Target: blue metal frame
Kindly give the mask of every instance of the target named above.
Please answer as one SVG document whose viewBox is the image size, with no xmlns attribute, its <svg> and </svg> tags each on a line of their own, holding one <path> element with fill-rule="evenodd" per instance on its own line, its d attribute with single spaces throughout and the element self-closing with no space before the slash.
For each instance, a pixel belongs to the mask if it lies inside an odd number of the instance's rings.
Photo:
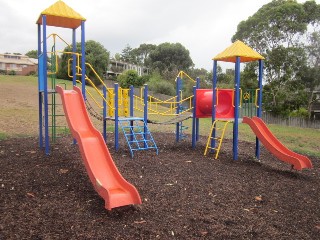
<svg viewBox="0 0 320 240">
<path fill-rule="evenodd" d="M 193 106 L 192 121 L 192 148 L 194 149 L 196 146 L 196 118 L 197 120 L 196 115 L 196 91 L 197 87 L 195 86 L 193 86 L 193 103 L 192 101 Z"/>
<path fill-rule="evenodd" d="M 118 94 L 118 90 L 119 88 L 118 83 L 115 83 L 114 86 L 114 91 L 115 97 L 114 95 L 115 111 L 115 150 L 118 150 L 119 148 L 119 128 L 118 124 L 119 118 L 119 109 Z"/>
<path fill-rule="evenodd" d="M 212 92 L 213 90 L 212 97 L 212 125 L 216 119 L 216 97 L 217 79 L 217 62 L 218 61 L 214 60 L 213 65 L 213 72 L 212 85 L 213 87 Z M 215 142 L 216 132 L 216 128 L 213 128 L 211 135 L 212 136 L 211 141 L 211 150 L 212 152 L 215 147 Z"/>
<path fill-rule="evenodd" d="M 179 114 L 180 112 L 180 103 L 178 103 L 182 100 L 180 98 L 181 78 L 178 76 L 176 80 L 176 89 L 177 103 L 176 114 Z M 180 136 L 179 131 L 180 123 L 176 123 L 176 141 L 177 143 L 180 139 Z"/>
<path fill-rule="evenodd" d="M 39 91 L 38 95 L 39 113 L 38 118 L 39 116 L 39 147 L 42 148 L 43 148 L 43 137 L 42 118 L 43 114 L 42 107 L 42 101 L 43 101 L 42 97 L 42 93 Z M 38 24 L 38 61 L 41 54 L 42 54 L 41 49 L 41 26 L 42 25 Z M 41 73 L 39 73 L 43 70 L 39 68 L 41 67 L 38 67 L 38 78 L 40 78 Z M 40 87 L 40 83 L 38 83 L 39 85 Z M 39 64 L 38 64 L 39 66 L 41 65 Z"/>
<path fill-rule="evenodd" d="M 148 86 L 146 83 L 144 86 L 144 124 L 145 122 L 144 127 L 144 137 L 146 140 L 148 130 L 147 126 L 148 110 Z M 146 143 L 144 143 L 144 147 L 146 148 L 147 147 Z"/>
<path fill-rule="evenodd" d="M 234 105 L 235 107 L 234 112 L 234 116 L 233 135 L 233 158 L 234 160 L 238 160 L 238 138 L 239 112 L 239 107 L 240 87 L 240 57 L 236 57 L 235 70 L 235 88 Z"/>
<path fill-rule="evenodd" d="M 76 86 L 76 77 L 77 79 L 76 72 L 77 72 L 76 67 L 76 63 L 77 59 L 75 54 L 73 54 L 72 59 L 73 59 L 72 67 L 73 75 L 73 86 Z M 73 29 L 72 36 L 72 49 L 73 53 L 74 53 L 75 53 L 77 49 L 76 48 L 76 29 Z"/>
<path fill-rule="evenodd" d="M 86 59 L 85 52 L 85 21 L 81 21 L 81 65 L 82 73 L 81 77 L 82 87 L 82 92 L 84 100 L 86 100 L 85 82 L 86 81 L 85 77 L 86 73 L 86 68 L 85 63 Z"/>
<path fill-rule="evenodd" d="M 133 103 L 134 99 L 134 88 L 131 84 L 130 89 L 129 95 L 130 99 L 130 117 L 133 117 L 134 113 L 134 107 Z M 133 132 L 130 138 L 130 141 L 133 141 Z M 130 121 L 130 126 L 133 127 L 133 121 Z"/>
<path fill-rule="evenodd" d="M 262 114 L 262 93 L 263 87 L 262 83 L 263 75 L 263 61 L 261 60 L 259 60 L 259 89 L 258 100 L 257 117 L 261 118 Z M 258 138 L 256 136 L 256 158 L 259 159 L 260 155 L 260 143 Z"/>
<path fill-rule="evenodd" d="M 199 124 L 199 120 L 197 117 L 195 121 L 196 133 L 196 141 L 199 141 L 199 131 L 200 127 Z M 200 79 L 198 76 L 196 79 L 196 89 L 200 89 Z"/>
<path fill-rule="evenodd" d="M 144 120 L 144 118 L 132 117 L 129 118 L 123 118 L 119 119 L 119 124 L 121 127 L 130 150 L 131 156 L 132 158 L 133 156 L 133 152 L 136 151 L 141 150 L 156 149 L 157 156 L 158 154 L 158 149 L 156 144 L 152 136 L 150 131 L 148 129 L 147 124 Z M 143 122 L 143 126 L 139 125 L 138 122 L 139 122 L 141 121 Z M 131 121 L 136 123 L 136 125 L 131 125 Z M 143 143 L 143 147 L 140 146 L 141 143 Z"/>
<path fill-rule="evenodd" d="M 103 104 L 103 136 L 105 143 L 107 140 L 107 133 L 106 135 L 107 127 L 106 123 L 107 111 L 106 113 L 107 106 L 106 101 L 102 100 Z M 103 93 L 104 99 L 106 99 L 107 91 L 106 92 L 106 88 L 107 87 L 103 86 Z"/>
<path fill-rule="evenodd" d="M 46 15 L 42 15 L 43 36 L 43 63 L 44 61 L 42 72 L 43 70 L 44 84 L 44 111 L 45 131 L 45 153 L 48 155 L 50 152 L 50 147 L 49 130 L 49 126 L 48 107 L 48 95 L 47 76 L 47 48 L 46 29 L 46 25 L 47 27 L 46 20 Z"/>
</svg>

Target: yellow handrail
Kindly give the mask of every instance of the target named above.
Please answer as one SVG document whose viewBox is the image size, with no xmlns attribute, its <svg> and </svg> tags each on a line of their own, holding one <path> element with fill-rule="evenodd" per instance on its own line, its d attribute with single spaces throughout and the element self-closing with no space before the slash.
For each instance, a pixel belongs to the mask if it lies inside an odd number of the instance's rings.
<svg viewBox="0 0 320 240">
<path fill-rule="evenodd" d="M 260 90 L 258 87 L 255 91 L 256 95 L 255 93 L 255 105 L 258 109 L 259 108 L 258 101 L 258 93 Z"/>
<path fill-rule="evenodd" d="M 179 78 L 183 78 L 183 76 L 185 76 L 190 80 L 194 82 L 196 82 L 196 80 L 192 79 L 188 74 L 183 71 L 180 71 L 177 76 L 176 78 L 181 77 Z"/>
<path fill-rule="evenodd" d="M 95 103 L 98 107 L 102 109 L 104 107 L 99 103 L 98 102 L 88 89 L 86 87 L 86 92 L 88 93 L 91 98 Z M 76 80 L 76 82 L 80 83 L 82 86 L 82 82 L 80 80 Z"/>
<path fill-rule="evenodd" d="M 232 106 L 235 107 L 234 101 L 235 89 L 233 89 L 232 100 Z M 243 101 L 242 97 L 240 97 L 240 101 L 239 108 L 243 107 L 242 106 L 242 101 Z M 243 89 L 239 88 L 240 92 L 240 96 L 242 96 L 242 90 Z"/>
</svg>

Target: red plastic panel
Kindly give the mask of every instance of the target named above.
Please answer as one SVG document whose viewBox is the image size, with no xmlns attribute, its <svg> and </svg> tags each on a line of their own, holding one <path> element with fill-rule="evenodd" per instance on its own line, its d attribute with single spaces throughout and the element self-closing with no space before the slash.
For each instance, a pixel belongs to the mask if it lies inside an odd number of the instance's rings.
<svg viewBox="0 0 320 240">
<path fill-rule="evenodd" d="M 234 92 L 233 89 L 218 89 L 217 94 L 218 95 L 216 101 L 216 118 L 234 118 L 234 114 L 233 97 Z M 197 89 L 196 92 L 196 117 L 199 118 L 207 118 L 212 117 L 212 93 L 213 95 L 212 89 Z"/>
</svg>

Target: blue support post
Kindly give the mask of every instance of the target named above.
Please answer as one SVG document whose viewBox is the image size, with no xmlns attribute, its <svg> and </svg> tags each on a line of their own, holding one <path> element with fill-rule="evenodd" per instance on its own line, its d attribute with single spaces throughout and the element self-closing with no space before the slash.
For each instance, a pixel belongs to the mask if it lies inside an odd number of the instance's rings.
<svg viewBox="0 0 320 240">
<path fill-rule="evenodd" d="M 42 108 L 42 94 L 39 87 L 38 99 L 39 107 L 39 147 L 42 148 L 43 148 L 43 136 L 42 119 L 43 115 Z M 40 60 L 39 56 L 41 55 L 41 26 L 42 25 L 38 24 L 38 60 L 39 62 Z M 43 69 L 38 68 L 38 78 L 40 78 L 40 73 Z M 40 85 L 40 79 L 38 84 Z M 38 65 L 40 65 L 39 63 Z"/>
<path fill-rule="evenodd" d="M 76 64 L 77 58 L 75 54 L 73 54 L 72 57 L 73 61 L 72 62 L 72 73 L 73 79 L 72 77 L 73 82 L 73 86 L 76 86 L 76 82 L 77 74 L 76 76 L 77 71 L 76 68 Z M 72 36 L 72 49 L 73 53 L 76 53 L 76 29 L 73 29 Z"/>
<path fill-rule="evenodd" d="M 130 99 L 130 117 L 133 117 L 134 115 L 134 88 L 131 84 L 130 89 L 129 95 Z M 133 134 L 131 131 L 130 140 L 131 141 L 133 141 Z M 130 121 L 131 130 L 133 127 L 133 121 Z"/>
<path fill-rule="evenodd" d="M 196 123 L 195 122 L 196 126 L 195 124 L 196 130 L 196 141 L 199 141 L 199 128 L 200 130 L 199 125 L 199 120 L 197 117 L 195 121 Z M 196 79 L 196 89 L 200 89 L 200 79 L 198 76 Z"/>
<path fill-rule="evenodd" d="M 196 88 L 197 90 L 196 86 L 193 86 L 193 106 L 192 123 L 192 148 L 194 149 L 196 145 Z"/>
<path fill-rule="evenodd" d="M 115 97 L 114 95 L 115 111 L 115 150 L 117 151 L 119 148 L 119 128 L 118 124 L 119 118 L 119 104 L 118 100 L 119 100 L 118 96 L 118 92 L 119 86 L 118 88 L 118 83 L 115 83 L 114 85 L 114 89 Z"/>
<path fill-rule="evenodd" d="M 144 84 L 144 123 L 145 121 L 144 128 L 144 139 L 147 139 L 147 130 L 148 132 L 147 126 L 148 110 L 148 85 L 146 84 Z M 144 146 L 145 148 L 147 147 L 146 142 L 144 142 Z"/>
<path fill-rule="evenodd" d="M 107 130 L 106 121 L 107 113 L 106 108 L 107 110 L 107 105 L 105 100 L 101 100 L 103 101 L 103 137 L 106 144 L 107 140 L 107 132 L 106 134 Z M 103 93 L 104 99 L 106 99 L 107 93 L 106 88 L 107 87 L 103 86 Z"/>
<path fill-rule="evenodd" d="M 216 119 L 216 97 L 217 79 L 217 60 L 214 60 L 213 65 L 213 72 L 212 87 L 213 85 L 212 94 L 212 125 Z M 215 127 L 212 131 L 211 136 L 212 136 L 211 143 L 211 148 L 214 149 L 215 147 L 215 140 L 216 134 L 216 130 Z"/>
<path fill-rule="evenodd" d="M 259 60 L 259 89 L 258 100 L 257 117 L 261 118 L 262 114 L 262 93 L 263 87 L 262 83 L 263 75 L 263 61 L 261 60 Z M 260 155 L 260 143 L 258 138 L 256 136 L 256 158 L 259 159 Z"/>
<path fill-rule="evenodd" d="M 176 114 L 179 114 L 180 108 L 180 100 L 181 102 L 180 93 L 181 83 L 181 79 L 178 75 L 176 82 L 176 94 L 177 98 L 176 96 L 177 101 L 176 99 L 177 105 Z M 176 123 L 176 141 L 177 143 L 180 139 L 179 129 L 180 123 Z"/>
<path fill-rule="evenodd" d="M 86 68 L 85 64 L 86 60 L 85 51 L 85 21 L 81 21 L 81 66 L 82 72 L 81 76 L 82 88 L 82 92 L 84 100 L 86 100 L 85 82 L 87 80 L 85 79 L 86 73 Z"/>
<path fill-rule="evenodd" d="M 47 52 L 46 33 L 46 15 L 44 15 L 42 16 L 43 36 L 43 67 L 42 72 L 43 70 L 44 84 L 44 107 L 45 135 L 45 153 L 48 155 L 50 153 L 50 149 L 49 128 L 49 122 L 48 103 L 48 95 L 47 76 Z"/>
<path fill-rule="evenodd" d="M 233 130 L 233 159 L 236 160 L 238 159 L 238 127 L 239 109 L 240 81 L 240 57 L 236 57 L 235 72 L 235 91 L 234 104 L 235 108 L 234 113 L 235 116 Z"/>
</svg>

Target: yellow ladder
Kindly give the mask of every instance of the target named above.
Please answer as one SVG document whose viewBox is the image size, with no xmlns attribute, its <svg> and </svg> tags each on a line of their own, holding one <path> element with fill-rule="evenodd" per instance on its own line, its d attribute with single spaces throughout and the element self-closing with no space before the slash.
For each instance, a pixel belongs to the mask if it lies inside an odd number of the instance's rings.
<svg viewBox="0 0 320 240">
<path fill-rule="evenodd" d="M 217 119 L 219 120 L 215 120 L 212 125 L 210 130 L 210 134 L 208 138 L 205 150 L 204 155 L 206 155 L 208 151 L 208 149 L 211 149 L 215 151 L 215 159 L 217 159 L 219 154 L 222 143 L 222 141 L 224 137 L 225 131 L 227 127 L 228 123 L 233 122 L 231 121 L 225 120 L 221 120 Z M 213 137 L 212 135 L 214 130 L 222 130 L 221 135 L 220 137 L 217 137 L 217 131 L 216 133 L 216 137 Z M 212 139 L 220 141 L 218 143 L 218 147 L 211 147 L 211 141 Z M 223 122 L 225 123 L 223 127 L 223 128 L 216 127 L 218 122 Z"/>
</svg>

